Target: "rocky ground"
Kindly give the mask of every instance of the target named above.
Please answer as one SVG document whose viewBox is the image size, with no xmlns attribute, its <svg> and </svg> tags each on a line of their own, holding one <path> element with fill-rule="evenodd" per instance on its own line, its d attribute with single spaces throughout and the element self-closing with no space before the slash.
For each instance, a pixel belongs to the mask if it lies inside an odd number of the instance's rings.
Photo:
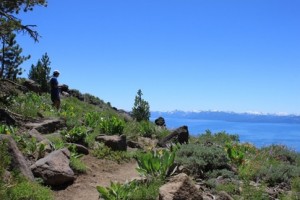
<svg viewBox="0 0 300 200">
<path fill-rule="evenodd" d="M 54 191 L 56 200 L 95 200 L 99 199 L 99 194 L 96 189 L 96 186 L 109 186 L 111 181 L 115 181 L 123 183 L 139 176 L 135 168 L 137 167 L 136 162 L 132 161 L 128 163 L 119 164 L 115 162 L 107 160 L 100 160 L 90 155 L 85 155 L 82 159 L 87 166 L 88 170 L 86 174 L 81 174 L 83 175 L 78 176 L 74 183 L 66 188 L 61 190 Z"/>
</svg>

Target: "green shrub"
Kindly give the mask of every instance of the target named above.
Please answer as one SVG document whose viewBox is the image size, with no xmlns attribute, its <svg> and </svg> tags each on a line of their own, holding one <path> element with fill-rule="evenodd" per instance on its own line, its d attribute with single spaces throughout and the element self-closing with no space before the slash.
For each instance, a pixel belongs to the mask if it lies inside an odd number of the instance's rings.
<svg viewBox="0 0 300 200">
<path fill-rule="evenodd" d="M 239 136 L 237 135 L 232 135 L 225 132 L 226 131 L 216 133 L 214 134 L 209 130 L 205 130 L 207 131 L 203 134 L 199 135 L 197 143 L 203 144 L 207 144 L 210 143 L 219 145 L 223 146 L 227 143 L 235 142 L 239 142 Z"/>
<path fill-rule="evenodd" d="M 255 179 L 261 180 L 265 181 L 268 185 L 269 186 L 275 186 L 275 185 L 283 182 L 288 183 L 290 183 L 290 180 L 295 177 L 299 177 L 300 175 L 300 167 L 284 164 L 280 164 L 282 163 L 275 165 L 264 165 L 257 173 Z"/>
<path fill-rule="evenodd" d="M 28 135 L 13 135 L 13 137 L 16 142 L 18 147 L 19 147 L 20 151 L 26 155 L 32 155 L 37 152 L 39 147 L 38 144 L 37 139 L 33 137 L 29 137 Z"/>
<path fill-rule="evenodd" d="M 110 116 L 112 117 L 106 117 L 101 119 L 99 126 L 100 128 L 100 132 L 104 134 L 110 135 L 117 134 L 122 135 L 124 130 L 125 124 L 124 120 L 114 116 Z"/>
<path fill-rule="evenodd" d="M 252 181 L 262 180 L 271 186 L 278 183 L 285 182 L 289 183 L 289 179 L 300 175 L 299 174 L 300 168 L 298 163 L 299 155 L 298 153 L 289 150 L 285 147 L 276 145 L 271 145 L 273 146 L 262 148 L 261 150 L 257 150 L 255 154 L 247 154 L 247 161 L 243 165 L 239 167 L 239 175 L 242 179 L 247 180 L 254 180 Z"/>
<path fill-rule="evenodd" d="M 15 128 L 12 126 L 7 125 L 3 124 L 0 124 L 0 134 L 4 134 L 9 135 L 15 134 L 16 128 Z"/>
<path fill-rule="evenodd" d="M 164 179 L 170 172 L 171 167 L 173 167 L 176 153 L 179 148 L 179 146 L 172 146 L 170 150 L 166 149 L 158 150 L 160 151 L 152 150 L 152 151 L 141 154 L 136 158 L 138 165 L 137 171 L 142 175 L 143 175 L 150 178 L 157 177 Z"/>
<path fill-rule="evenodd" d="M 265 192 L 265 188 L 263 186 L 258 188 L 253 186 L 249 185 L 249 183 L 245 183 L 242 188 L 241 193 L 238 199 L 256 200 L 268 200 L 270 199 L 269 195 Z"/>
<path fill-rule="evenodd" d="M 98 124 L 99 123 L 100 123 L 102 117 L 100 113 L 98 112 L 89 112 L 85 114 L 84 119 L 85 125 L 90 127 L 95 128 Z"/>
<path fill-rule="evenodd" d="M 31 182 L 24 180 L 22 180 L 22 181 L 10 188 L 8 188 L 6 196 L 4 199 L 11 200 L 54 200 L 54 198 L 51 190 L 48 188 L 42 186 L 37 183 Z"/>
<path fill-rule="evenodd" d="M 25 117 L 31 117 L 35 118 L 40 111 L 49 115 L 54 115 L 54 111 L 52 108 L 52 103 L 51 103 L 49 94 L 39 95 L 33 92 L 29 92 L 25 94 L 17 96 L 13 101 L 14 102 L 12 106 L 11 107 L 12 111 L 13 111 L 24 116 Z"/>
<path fill-rule="evenodd" d="M 194 176 L 198 177 L 204 177 L 204 173 L 211 171 L 215 169 L 220 169 L 227 168 L 228 164 L 227 164 L 229 160 L 228 159 L 226 153 L 223 149 L 218 146 L 205 146 L 198 144 L 185 144 L 181 146 L 181 147 L 178 151 L 176 156 L 175 163 L 179 164 L 184 166 L 190 170 Z"/>
<path fill-rule="evenodd" d="M 246 162 L 246 156 L 249 155 L 255 154 L 257 151 L 257 150 L 253 145 L 246 143 L 240 144 L 242 143 L 232 142 L 228 142 L 225 144 L 225 148 L 228 156 L 232 163 L 238 165 L 236 166 L 240 166 Z"/>
<path fill-rule="evenodd" d="M 71 145 L 69 145 L 68 148 L 70 151 L 70 166 L 75 172 L 80 173 L 86 173 L 87 169 L 87 168 L 84 162 L 83 162 L 79 159 L 84 155 L 82 154 L 77 153 L 76 148 L 77 147 L 73 144 Z"/>
<path fill-rule="evenodd" d="M 139 135 L 144 137 L 148 137 L 151 138 L 153 134 L 154 135 L 155 133 L 155 125 L 152 123 L 148 121 L 141 121 L 139 124 Z"/>
<path fill-rule="evenodd" d="M 75 126 L 75 127 L 68 131 L 65 130 L 61 132 L 61 133 L 66 141 L 72 143 L 85 144 L 85 138 L 87 137 L 88 133 L 88 131 L 86 127 L 84 126 Z"/>
<path fill-rule="evenodd" d="M 80 159 L 80 157 L 72 156 L 70 158 L 70 166 L 75 172 L 80 173 L 86 173 L 87 171 L 87 167 Z"/>
<path fill-rule="evenodd" d="M 140 199 L 147 200 L 156 200 L 159 195 L 159 188 L 164 184 L 163 180 L 159 179 L 153 179 L 152 181 L 148 181 L 139 183 L 137 183 L 136 190 L 132 193 L 131 194 L 129 198 L 131 200 L 142 200 Z"/>
<path fill-rule="evenodd" d="M 216 190 L 220 192 L 220 191 L 224 191 L 231 195 L 231 196 L 236 195 L 240 194 L 239 193 L 239 189 L 240 185 L 232 182 L 229 183 L 221 184 L 220 184 L 216 186 Z"/>
<path fill-rule="evenodd" d="M 66 146 L 65 143 L 61 137 L 53 136 L 49 136 L 51 137 L 47 137 L 51 142 L 54 149 L 57 150 L 64 148 Z"/>
<path fill-rule="evenodd" d="M 102 198 L 105 200 L 127 200 L 131 199 L 129 198 L 132 193 L 135 192 L 136 188 L 136 182 L 134 181 L 127 183 L 124 184 L 111 182 L 111 183 L 110 187 L 106 187 L 98 186 L 96 187 L 98 192 L 99 192 L 101 198 Z"/>
<path fill-rule="evenodd" d="M 272 158 L 278 161 L 284 162 L 288 164 L 296 165 L 300 165 L 300 154 L 293 150 L 292 150 L 285 146 L 281 145 L 272 145 L 268 147 L 266 147 L 261 149 L 262 152 L 266 152 L 268 153 L 268 157 Z"/>
<path fill-rule="evenodd" d="M 96 143 L 99 145 L 92 151 L 92 155 L 100 159 L 106 159 L 115 161 L 119 163 L 123 161 L 127 161 L 133 158 L 133 155 L 126 151 L 114 151 L 112 150 L 108 147 L 102 143 Z"/>
</svg>

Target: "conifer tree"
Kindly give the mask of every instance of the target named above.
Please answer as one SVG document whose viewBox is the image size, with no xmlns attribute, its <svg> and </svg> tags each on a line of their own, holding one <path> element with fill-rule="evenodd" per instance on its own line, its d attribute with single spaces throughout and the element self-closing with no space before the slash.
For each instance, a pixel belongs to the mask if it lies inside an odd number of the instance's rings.
<svg viewBox="0 0 300 200">
<path fill-rule="evenodd" d="M 46 6 L 47 4 L 47 0 L 0 0 L 0 35 L 5 35 L 11 32 L 16 31 L 21 31 L 27 33 L 36 41 L 38 41 L 39 36 L 37 31 L 33 30 L 34 25 L 27 25 L 23 24 L 21 20 L 16 16 L 21 12 L 19 11 L 25 12 L 32 11 L 34 7 L 39 5 Z"/>
<path fill-rule="evenodd" d="M 28 78 L 33 80 L 39 84 L 40 84 L 41 88 L 43 92 L 47 92 L 50 91 L 48 81 L 50 77 L 50 70 L 51 72 L 50 63 L 51 65 L 50 59 L 47 54 L 46 52 L 39 61 L 38 59 L 38 61 L 36 65 L 32 65 L 28 75 Z"/>
<path fill-rule="evenodd" d="M 132 109 L 132 115 L 138 122 L 143 121 L 149 121 L 150 115 L 150 108 L 149 103 L 142 98 L 143 93 L 142 93 L 141 89 L 139 89 L 135 98 L 134 107 Z"/>
<path fill-rule="evenodd" d="M 22 56 L 21 54 L 23 50 L 22 49 L 17 43 L 15 39 L 16 35 L 11 32 L 5 35 L 1 35 L 2 47 L 0 53 L 0 61 L 1 65 L 0 74 L 0 78 L 4 78 L 12 80 L 15 80 L 17 76 L 22 74 L 23 70 L 20 66 L 22 63 L 30 58 L 30 55 L 26 56 Z"/>
</svg>

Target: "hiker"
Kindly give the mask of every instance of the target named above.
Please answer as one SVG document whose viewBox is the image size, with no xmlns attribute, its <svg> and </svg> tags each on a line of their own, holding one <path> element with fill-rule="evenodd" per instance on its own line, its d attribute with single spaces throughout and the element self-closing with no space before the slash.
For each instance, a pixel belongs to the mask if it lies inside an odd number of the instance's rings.
<svg viewBox="0 0 300 200">
<path fill-rule="evenodd" d="M 53 106 L 57 108 L 58 111 L 60 108 L 60 101 L 59 88 L 58 81 L 57 79 L 60 74 L 61 73 L 57 70 L 56 69 L 53 73 L 53 75 L 51 79 L 50 78 L 51 94 L 51 99 L 53 103 Z"/>
</svg>

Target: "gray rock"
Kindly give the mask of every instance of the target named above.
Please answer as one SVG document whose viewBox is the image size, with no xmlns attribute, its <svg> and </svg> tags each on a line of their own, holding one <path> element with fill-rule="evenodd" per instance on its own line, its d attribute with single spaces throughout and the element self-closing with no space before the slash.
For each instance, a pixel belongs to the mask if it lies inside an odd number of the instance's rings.
<svg viewBox="0 0 300 200">
<path fill-rule="evenodd" d="M 26 79 L 24 83 L 22 84 L 30 91 L 32 91 L 38 93 L 42 92 L 41 87 L 39 84 L 34 81 L 30 79 Z"/>
<path fill-rule="evenodd" d="M 37 161 L 35 164 L 30 167 L 34 175 L 43 179 L 44 183 L 47 185 L 54 186 L 58 186 L 72 182 L 75 180 L 74 171 L 70 168 L 69 164 L 70 152 L 67 148 L 65 148 L 53 152 L 45 157 Z"/>
<path fill-rule="evenodd" d="M 176 176 L 172 177 L 169 182 L 162 186 L 159 190 L 159 200 L 201 200 L 203 199 L 202 194 L 196 187 L 190 179 L 186 174 L 181 173 Z"/>
<path fill-rule="evenodd" d="M 126 151 L 127 149 L 126 136 L 124 135 L 118 136 L 120 135 L 98 135 L 95 140 L 103 143 L 110 148 L 115 151 Z"/>
<path fill-rule="evenodd" d="M 187 126 L 184 126 L 180 127 L 175 130 L 170 134 L 164 138 L 162 139 L 158 142 L 158 146 L 162 147 L 166 147 L 168 143 L 175 143 L 179 142 L 180 144 L 187 143 L 188 143 L 189 137 L 189 133 L 188 128 Z"/>
<path fill-rule="evenodd" d="M 29 180 L 34 180 L 34 177 L 30 169 L 27 165 L 26 161 L 23 155 L 18 148 L 16 143 L 11 136 L 7 135 L 0 134 L 0 141 L 5 140 L 8 142 L 8 150 L 10 155 L 12 159 L 12 161 L 11 165 L 16 171 L 20 171 L 21 174 Z"/>
</svg>

